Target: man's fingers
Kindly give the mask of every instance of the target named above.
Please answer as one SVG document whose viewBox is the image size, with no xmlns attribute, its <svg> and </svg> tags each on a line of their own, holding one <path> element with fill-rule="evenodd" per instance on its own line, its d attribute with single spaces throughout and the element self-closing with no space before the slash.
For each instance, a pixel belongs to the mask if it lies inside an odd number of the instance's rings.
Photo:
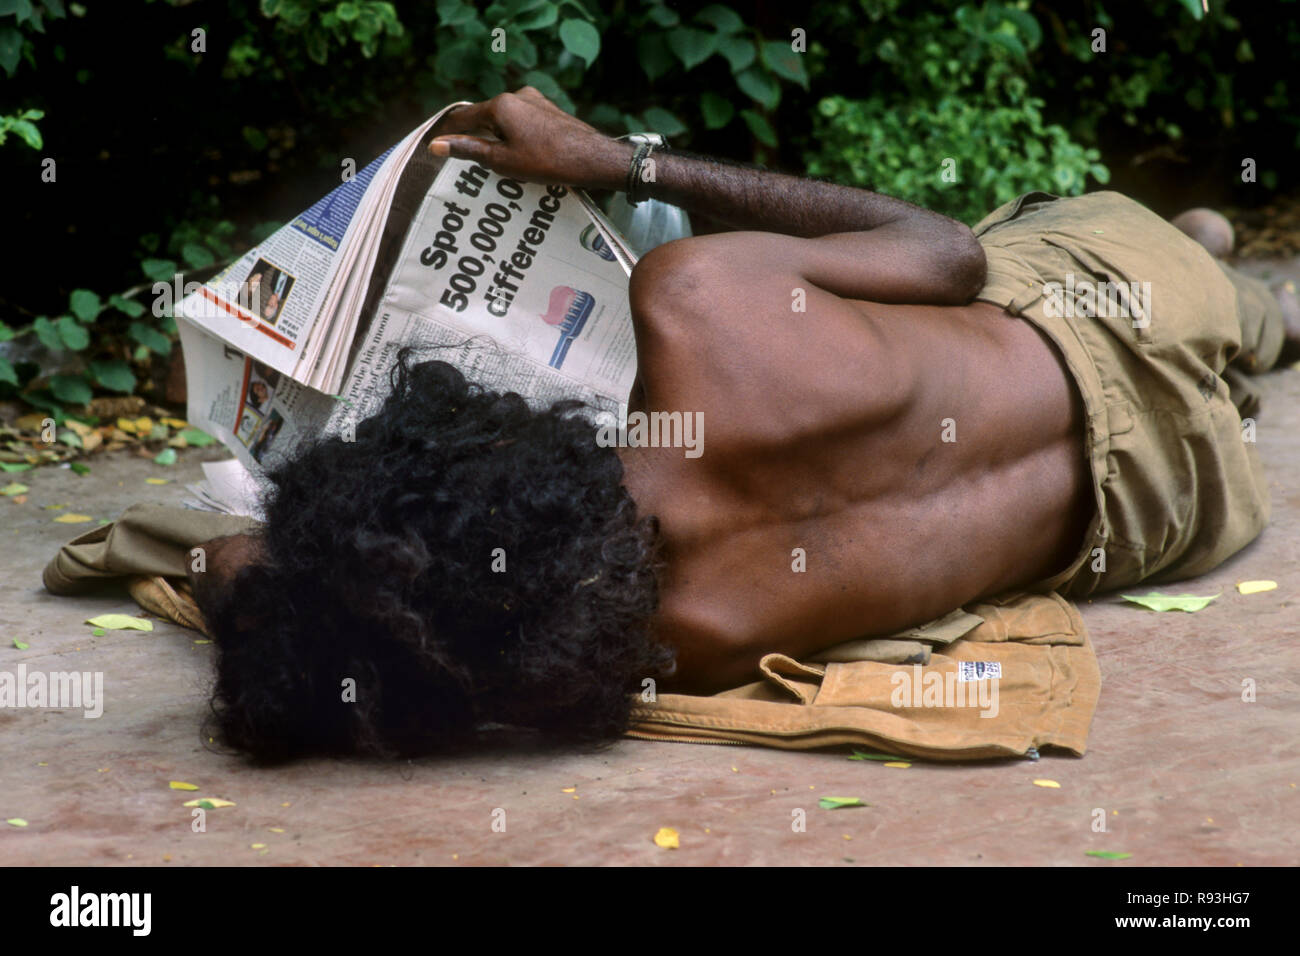
<svg viewBox="0 0 1300 956">
<path fill-rule="evenodd" d="M 439 134 L 465 133 L 477 130 L 486 130 L 499 133 L 499 128 L 492 117 L 493 106 L 490 100 L 452 109 L 440 122 L 437 127 Z"/>
<path fill-rule="evenodd" d="M 545 108 L 563 113 L 563 111 L 536 88 L 531 86 L 523 86 L 515 92 L 516 96 L 526 101 Z"/>
<path fill-rule="evenodd" d="M 436 157 L 449 157 L 468 160 L 487 166 L 491 166 L 493 154 L 498 144 L 481 138 L 456 135 L 441 135 L 430 142 L 429 152 Z"/>
</svg>

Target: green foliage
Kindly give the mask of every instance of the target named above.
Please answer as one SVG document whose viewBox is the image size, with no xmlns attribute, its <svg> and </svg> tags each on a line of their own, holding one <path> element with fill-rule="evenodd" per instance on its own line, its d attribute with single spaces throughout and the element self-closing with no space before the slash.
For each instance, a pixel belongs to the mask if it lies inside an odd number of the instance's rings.
<svg viewBox="0 0 1300 956">
<path fill-rule="evenodd" d="M 834 95 L 819 102 L 814 139 L 818 147 L 806 157 L 810 173 L 861 185 L 932 208 L 972 224 L 997 205 L 1033 188 L 1070 196 L 1083 192 L 1089 174 L 1102 183 L 1110 178 L 1097 150 L 1074 142 L 1062 126 L 1043 122 L 1043 100 L 1029 94 L 1029 55 L 1042 43 L 1042 31 L 1034 17 L 1020 8 L 996 2 L 957 5 L 949 17 L 937 8 L 920 15 L 897 0 L 862 4 L 872 15 L 867 57 L 889 72 L 891 82 L 878 84 L 882 91 L 858 100 Z"/>
<path fill-rule="evenodd" d="M 24 59 L 32 68 L 36 65 L 32 35 L 45 33 L 45 19 L 56 20 L 66 16 L 63 0 L 0 0 L 0 67 L 8 78 L 13 78 Z M 41 109 L 28 108 L 12 114 L 0 114 L 0 146 L 4 145 L 10 132 L 31 148 L 39 150 L 43 145 L 43 138 L 36 124 L 45 115 Z"/>
<path fill-rule="evenodd" d="M 132 56 L 142 69 L 128 80 L 82 6 L 60 0 L 0 0 L 0 68 L 11 82 L 0 101 L 0 154 L 25 175 L 45 143 L 90 143 L 117 174 L 149 167 L 170 172 L 120 192 L 158 191 L 138 207 L 137 245 L 123 244 L 55 283 L 11 283 L 16 307 L 0 316 L 0 343 L 23 336 L 53 353 L 48 369 L 0 357 L 0 398 L 15 394 L 58 415 L 97 391 L 128 391 L 153 378 L 151 363 L 172 350 L 176 326 L 167 308 L 152 309 L 151 285 L 205 278 L 279 225 L 259 220 L 296 213 L 283 205 L 316 199 L 337 175 L 338 160 L 395 140 L 421 117 L 453 100 L 485 98 L 528 84 L 608 133 L 658 130 L 680 147 L 784 166 L 867 186 L 973 221 L 999 203 L 1030 188 L 1070 195 L 1109 180 L 1108 168 L 1132 170 L 1134 154 L 1159 148 L 1178 156 L 1211 147 L 1259 157 L 1261 186 L 1272 188 L 1300 143 L 1300 118 L 1282 68 L 1300 54 L 1300 4 L 1217 0 L 1205 16 L 1199 0 L 857 0 L 784 9 L 698 0 L 437 0 L 416 4 L 353 0 L 153 0 L 131 11 Z M 156 138 L 145 125 L 154 116 L 189 116 L 197 102 L 204 108 L 196 136 Z M 195 25 L 207 30 L 206 50 L 191 47 Z M 118 109 L 139 95 L 146 74 L 148 102 Z M 793 44 L 788 24 L 799 24 L 805 44 Z M 25 222 L 48 222 L 27 203 Z M 1105 53 L 1096 49 L 1096 30 L 1107 30 Z M 85 97 L 107 89 L 97 111 Z M 1280 137 L 1283 149 L 1256 148 Z"/>
</svg>

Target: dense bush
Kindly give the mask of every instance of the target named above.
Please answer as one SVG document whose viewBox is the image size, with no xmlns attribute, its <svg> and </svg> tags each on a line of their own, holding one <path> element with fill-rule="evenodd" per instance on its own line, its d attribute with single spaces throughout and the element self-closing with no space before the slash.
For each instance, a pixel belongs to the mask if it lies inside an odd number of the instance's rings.
<svg viewBox="0 0 1300 956">
<path fill-rule="evenodd" d="M 446 0 L 394 3 L 377 0 L 128 0 L 84 5 L 63 0 L 0 0 L 0 171 L 8 187 L 6 225 L 22 238 L 7 253 L 17 281 L 0 290 L 0 337 L 41 346 L 0 355 L 0 390 L 53 410 L 78 405 L 93 391 L 147 389 L 154 357 L 169 352 L 174 323 L 149 309 L 152 283 L 178 272 L 200 279 L 337 184 L 342 160 L 367 161 L 438 107 L 453 99 L 486 97 L 527 82 L 610 133 L 656 128 L 681 146 L 857 182 L 972 220 L 1000 201 L 1033 187 L 1072 194 L 1107 180 L 1160 208 L 1207 190 L 1245 204 L 1290 185 L 1285 176 L 1300 139 L 1300 116 L 1287 91 L 1286 70 L 1300 55 L 1300 4 L 1213 0 L 1206 16 L 1199 0 L 870 0 L 796 6 L 765 0 L 752 5 L 651 0 Z M 1238 175 L 1242 156 L 1257 160 L 1260 183 L 1245 186 Z M 40 178 L 47 159 L 57 162 L 57 183 Z"/>
</svg>

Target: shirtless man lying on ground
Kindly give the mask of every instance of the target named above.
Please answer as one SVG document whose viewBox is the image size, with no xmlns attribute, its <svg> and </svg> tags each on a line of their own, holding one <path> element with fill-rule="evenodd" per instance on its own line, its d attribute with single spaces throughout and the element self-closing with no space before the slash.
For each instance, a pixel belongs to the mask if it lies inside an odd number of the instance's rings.
<svg viewBox="0 0 1300 956">
<path fill-rule="evenodd" d="M 225 740 L 262 758 L 338 751 L 422 752 L 470 739 L 486 724 L 534 729 L 549 740 L 602 740 L 626 728 L 631 691 L 651 676 L 664 689 L 711 693 L 755 679 L 758 659 L 772 651 L 800 658 L 849 639 L 889 633 L 1011 589 L 1057 589 L 1068 595 L 1205 573 L 1253 539 L 1267 522 L 1268 498 L 1253 444 L 1253 390 L 1237 370 L 1265 371 L 1298 336 L 1267 288 L 1228 269 L 1185 233 L 1114 192 L 1063 200 L 1033 192 L 997 210 L 976 227 L 870 192 L 661 151 L 649 193 L 739 230 L 670 242 L 641 258 L 629 285 L 639 367 L 631 408 L 702 413 L 707 440 L 700 458 L 671 447 L 601 448 L 591 424 L 569 404 L 534 412 L 517 396 L 482 392 L 447 363 L 403 361 L 392 397 L 348 442 L 329 437 L 275 471 L 263 532 L 211 542 L 208 569 L 193 584 L 220 651 L 213 705 Z M 634 147 L 606 137 L 527 88 L 452 112 L 430 148 L 527 182 L 622 189 Z M 356 679 L 356 703 L 341 701 L 341 682 Z"/>
</svg>

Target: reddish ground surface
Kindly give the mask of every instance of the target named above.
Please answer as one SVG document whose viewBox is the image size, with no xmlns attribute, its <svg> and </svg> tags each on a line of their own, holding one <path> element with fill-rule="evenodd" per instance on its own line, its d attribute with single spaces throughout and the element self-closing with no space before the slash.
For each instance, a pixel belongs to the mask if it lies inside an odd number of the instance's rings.
<svg viewBox="0 0 1300 956">
<path fill-rule="evenodd" d="M 1300 372 L 1285 369 L 1260 380 L 1266 394 L 1257 437 L 1273 493 L 1274 521 L 1257 542 L 1210 575 L 1166 590 L 1224 595 L 1197 614 L 1154 614 L 1109 596 L 1082 606 L 1105 681 L 1086 756 L 962 765 L 913 764 L 907 770 L 845 759 L 846 751 L 791 753 L 751 748 L 623 741 L 600 753 L 559 756 L 505 754 L 388 764 L 319 760 L 266 771 L 204 748 L 199 734 L 213 650 L 193 633 L 160 621 L 154 632 L 118 631 L 94 638 L 83 621 L 92 614 L 138 611 L 128 597 L 55 598 L 40 588 L 39 569 L 78 528 L 54 523 L 48 503 L 108 519 L 136 500 L 180 500 L 183 482 L 197 479 L 201 453 L 186 453 L 165 487 L 146 485 L 162 468 L 122 453 L 99 458 L 90 477 L 48 467 L 21 476 L 31 488 L 27 503 L 0 502 L 0 669 L 103 671 L 107 701 L 103 718 L 88 721 L 75 711 L 0 710 L 0 819 L 24 818 L 27 828 L 0 823 L 0 861 L 6 864 L 249 865 L 500 864 L 1034 864 L 1108 866 L 1295 864 L 1300 850 Z M 234 800 L 238 806 L 208 811 L 206 832 L 194 833 L 184 801 L 200 795 Z M 859 796 L 871 807 L 830 811 L 816 809 L 822 795 Z M 1243 597 L 1234 584 L 1247 579 L 1275 579 L 1278 590 Z M 680 831 L 680 850 L 659 849 L 651 840 L 661 826 Z M 1253 264 L 1250 271 L 1300 276 L 1300 263 Z M 1084 856 L 1087 850 L 1126 851 L 1132 859 L 1112 863 Z M 792 831 L 792 810 L 807 810 L 807 832 Z M 174 792 L 168 781 L 194 782 L 198 793 Z M 1246 679 L 1256 683 L 1256 702 L 1241 699 Z M 1035 777 L 1058 781 L 1059 790 L 1034 786 Z M 1093 831 L 1098 809 L 1106 818 L 1106 832 Z"/>
</svg>

